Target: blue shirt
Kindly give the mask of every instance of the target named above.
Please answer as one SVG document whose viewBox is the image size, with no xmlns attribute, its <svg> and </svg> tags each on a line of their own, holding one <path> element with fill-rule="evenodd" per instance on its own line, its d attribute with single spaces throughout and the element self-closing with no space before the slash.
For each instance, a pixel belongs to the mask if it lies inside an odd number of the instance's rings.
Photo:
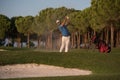
<svg viewBox="0 0 120 80">
<path fill-rule="evenodd" d="M 70 32 L 68 31 L 67 26 L 63 25 L 65 26 L 61 26 L 61 25 L 58 27 L 60 31 L 62 34 L 62 36 L 70 36 Z"/>
</svg>

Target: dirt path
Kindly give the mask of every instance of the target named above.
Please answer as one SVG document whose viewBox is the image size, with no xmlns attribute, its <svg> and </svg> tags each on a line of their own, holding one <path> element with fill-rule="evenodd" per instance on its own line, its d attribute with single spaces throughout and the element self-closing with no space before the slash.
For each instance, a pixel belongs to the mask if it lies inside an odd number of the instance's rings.
<svg viewBox="0 0 120 80">
<path fill-rule="evenodd" d="M 20 78 L 33 77 L 48 77 L 63 76 L 74 76 L 85 75 L 89 75 L 93 73 L 91 71 L 83 70 L 72 68 L 67 68 L 54 66 L 39 64 L 41 65 L 35 64 L 18 64 L 16 65 L 12 65 L 0 66 L 0 79 L 16 78 Z"/>
</svg>

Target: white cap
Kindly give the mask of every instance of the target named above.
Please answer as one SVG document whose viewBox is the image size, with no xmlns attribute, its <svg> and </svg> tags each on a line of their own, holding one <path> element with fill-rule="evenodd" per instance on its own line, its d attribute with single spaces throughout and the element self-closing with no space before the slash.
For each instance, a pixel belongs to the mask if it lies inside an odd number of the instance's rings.
<svg viewBox="0 0 120 80">
<path fill-rule="evenodd" d="M 56 23 L 59 23 L 60 21 L 61 20 L 56 20 Z"/>
</svg>

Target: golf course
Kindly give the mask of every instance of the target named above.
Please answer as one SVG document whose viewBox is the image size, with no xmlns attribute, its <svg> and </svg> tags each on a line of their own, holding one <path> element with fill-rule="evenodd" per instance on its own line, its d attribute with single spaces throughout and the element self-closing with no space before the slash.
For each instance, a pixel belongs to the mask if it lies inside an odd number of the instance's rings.
<svg viewBox="0 0 120 80">
<path fill-rule="evenodd" d="M 53 52 L 51 51 L 40 50 L 24 48 L 17 48 L 5 47 L 7 48 L 2 47 L 0 53 L 0 66 L 13 65 L 19 64 L 20 65 L 33 64 L 33 63 L 38 65 L 42 64 L 44 65 L 57 66 L 67 68 L 73 68 L 83 70 L 88 70 L 92 72 L 92 74 L 88 75 L 66 76 L 61 76 L 43 77 L 34 77 L 20 78 L 16 78 L 0 79 L 1 80 L 120 80 L 120 49 L 118 48 L 113 48 L 111 52 L 109 53 L 100 53 L 98 50 L 94 49 L 95 50 L 89 49 L 71 49 L 70 52 L 66 53 L 60 53 L 56 51 Z"/>
</svg>

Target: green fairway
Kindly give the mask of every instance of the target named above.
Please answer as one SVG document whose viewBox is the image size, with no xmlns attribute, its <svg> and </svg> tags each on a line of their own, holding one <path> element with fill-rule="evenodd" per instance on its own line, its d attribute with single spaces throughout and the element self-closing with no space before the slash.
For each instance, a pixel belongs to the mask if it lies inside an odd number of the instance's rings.
<svg viewBox="0 0 120 80">
<path fill-rule="evenodd" d="M 72 50 L 68 53 L 50 52 L 37 51 L 34 49 L 23 49 L 7 48 L 6 47 L 7 51 L 1 51 L 0 54 L 0 65 L 17 64 L 34 63 L 41 64 L 45 64 L 59 66 L 70 68 L 76 68 L 89 70 L 93 72 L 93 74 L 88 76 L 66 77 L 58 77 L 40 78 L 34 78 L 16 79 L 8 79 L 11 80 L 120 80 L 120 49 L 112 49 L 112 52 L 110 53 L 100 53 L 96 50 L 80 49 L 77 50 L 77 49 Z"/>
</svg>

